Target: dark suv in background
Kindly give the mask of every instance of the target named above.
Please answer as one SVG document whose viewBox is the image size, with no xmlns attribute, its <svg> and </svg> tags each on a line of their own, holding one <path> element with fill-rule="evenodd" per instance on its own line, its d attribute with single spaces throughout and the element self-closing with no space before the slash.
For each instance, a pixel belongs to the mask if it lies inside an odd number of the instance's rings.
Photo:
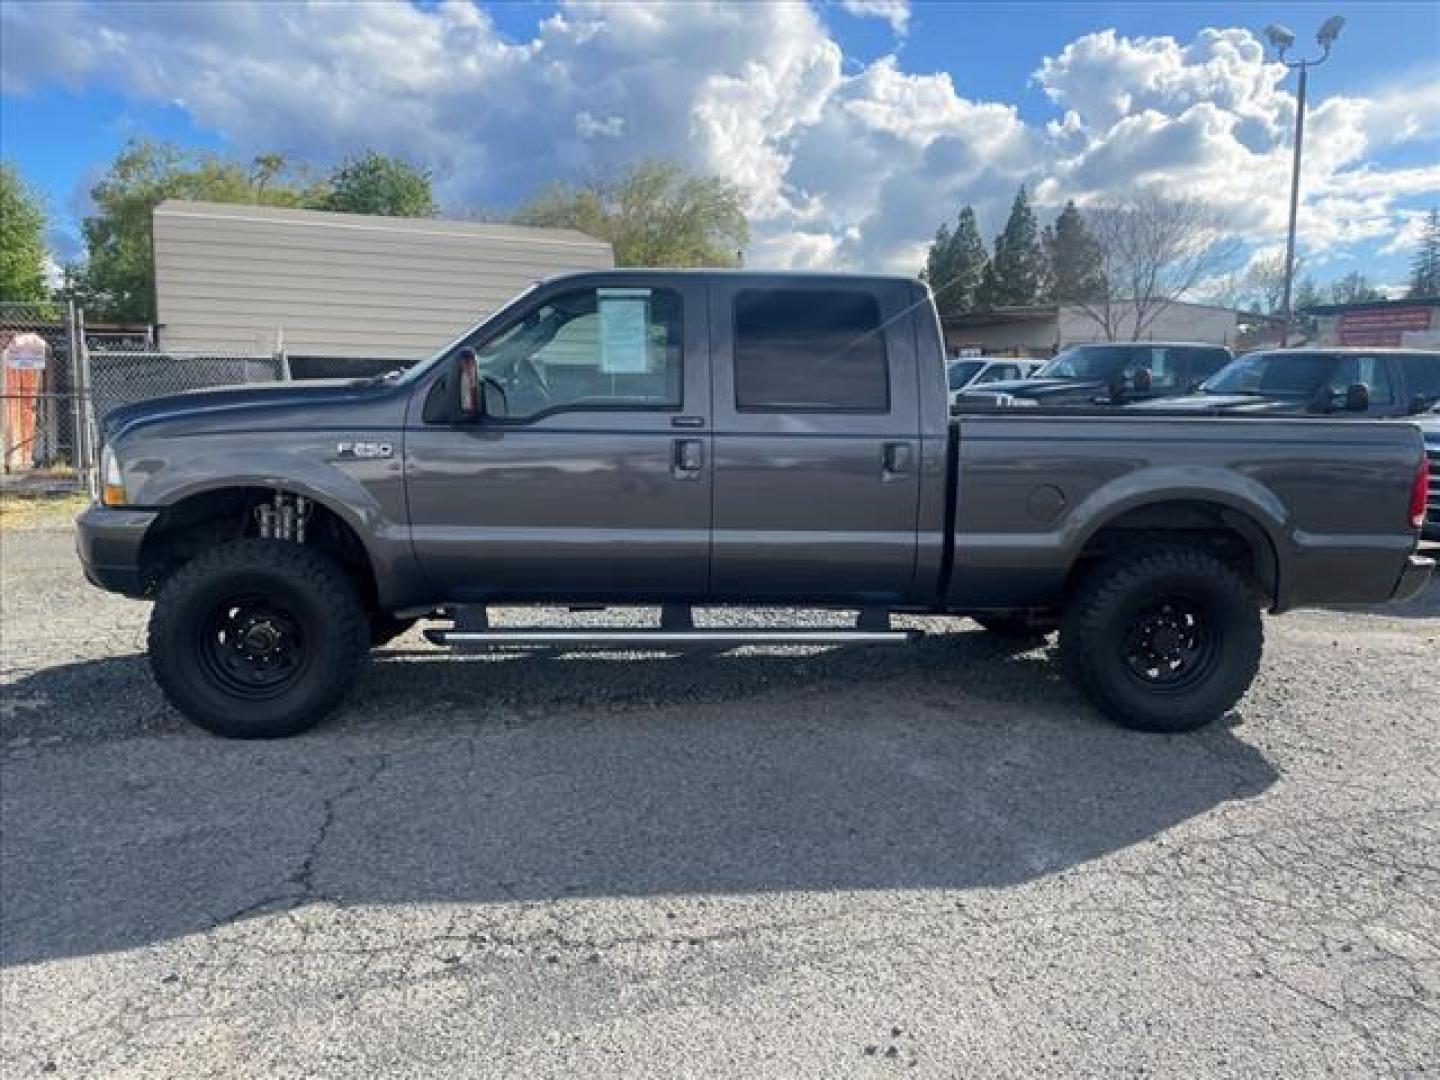
<svg viewBox="0 0 1440 1080">
<path fill-rule="evenodd" d="M 1404 349 L 1334 348 L 1259 351 L 1240 357 L 1202 385 L 1194 395 L 1179 399 L 1158 399 L 1151 404 L 1157 408 L 1292 415 L 1348 413 L 1373 418 L 1409 416 L 1425 413 L 1440 401 L 1440 352 Z"/>
<path fill-rule="evenodd" d="M 1079 407 L 1114 406 L 1190 393 L 1232 361 L 1233 355 L 1226 347 L 1196 343 L 1135 342 L 1077 345 L 1061 351 L 1028 379 L 993 383 L 960 394 L 958 403 L 968 407 L 1005 406 Z"/>
</svg>

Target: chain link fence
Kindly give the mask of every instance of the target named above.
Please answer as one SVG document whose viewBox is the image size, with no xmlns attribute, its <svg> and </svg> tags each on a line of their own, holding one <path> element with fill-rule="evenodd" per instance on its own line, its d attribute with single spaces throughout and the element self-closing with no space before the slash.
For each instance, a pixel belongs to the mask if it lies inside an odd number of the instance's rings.
<svg viewBox="0 0 1440 1080">
<path fill-rule="evenodd" d="M 210 353 L 174 353 L 155 351 L 148 332 L 110 328 L 87 331 L 83 312 L 68 304 L 0 303 L 0 366 L 4 373 L 2 401 L 4 470 L 7 474 L 36 469 L 72 469 L 82 473 L 94 463 L 99 443 L 97 434 L 106 417 L 117 407 L 189 390 L 281 381 L 291 377 L 283 356 Z"/>
<path fill-rule="evenodd" d="M 95 422 L 102 425 L 107 415 L 118 407 L 189 390 L 282 381 L 286 376 L 283 358 L 273 355 L 175 353 L 154 351 L 140 343 L 113 343 L 101 349 L 88 344 L 85 353 L 88 369 L 86 387 Z"/>
</svg>

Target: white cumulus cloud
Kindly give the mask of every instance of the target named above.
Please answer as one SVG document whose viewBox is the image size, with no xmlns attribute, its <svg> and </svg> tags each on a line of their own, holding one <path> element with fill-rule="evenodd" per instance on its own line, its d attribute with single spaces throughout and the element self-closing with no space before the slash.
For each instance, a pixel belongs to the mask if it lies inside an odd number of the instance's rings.
<svg viewBox="0 0 1440 1080">
<path fill-rule="evenodd" d="M 896 35 L 903 36 L 908 32 L 911 10 L 909 0 L 839 0 L 840 7 L 851 15 L 863 18 L 878 18 L 887 22 Z"/>
<path fill-rule="evenodd" d="M 754 236 L 749 266 L 865 268 L 915 272 L 934 229 L 963 203 L 975 204 L 986 234 L 998 232 L 1017 183 L 1026 181 L 1042 206 L 1094 203 L 1135 190 L 1201 196 L 1221 206 L 1252 245 L 1273 244 L 1285 227 L 1294 103 L 1283 67 L 1267 61 L 1261 43 L 1245 29 L 1205 29 L 1186 42 L 1169 37 L 1127 37 L 1110 30 L 1085 35 L 1040 61 L 1033 77 L 1055 108 L 1051 116 L 1025 117 L 1008 103 L 963 97 L 945 73 L 909 71 L 895 55 L 860 65 L 846 58 L 826 22 L 834 5 L 683 2 L 628 4 L 567 0 L 523 42 L 505 38 L 482 8 L 463 0 L 419 8 L 406 3 L 335 4 L 272 2 L 193 4 L 7 0 L 0 11 L 6 109 L 24 108 L 25 94 L 48 85 L 107 89 L 139 102 L 173 103 L 240 153 L 276 148 L 322 164 L 365 147 L 408 156 L 433 169 L 442 201 L 451 209 L 510 205 L 550 181 L 580 179 L 646 156 L 669 157 L 728 176 L 747 190 Z M 1424 201 L 1440 195 L 1440 167 L 1385 165 L 1385 154 L 1440 133 L 1440 81 L 1411 81 L 1388 92 L 1318 100 L 1308 119 L 1302 247 L 1317 256 L 1392 238 Z M 910 6 L 898 0 L 840 0 L 850 14 L 885 19 L 900 36 L 909 28 Z"/>
</svg>

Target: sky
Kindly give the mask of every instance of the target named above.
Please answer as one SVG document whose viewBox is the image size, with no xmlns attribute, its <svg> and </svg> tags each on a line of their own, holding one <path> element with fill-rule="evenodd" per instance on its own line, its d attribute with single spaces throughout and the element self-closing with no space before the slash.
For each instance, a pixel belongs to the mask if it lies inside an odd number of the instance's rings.
<svg viewBox="0 0 1440 1080">
<path fill-rule="evenodd" d="M 128 139 L 151 137 L 247 158 L 273 148 L 323 167 L 368 147 L 404 156 L 431 170 L 444 211 L 506 210 L 549 182 L 584 180 L 643 157 L 665 156 L 733 180 L 745 190 L 752 230 L 747 266 L 917 272 L 935 228 L 972 204 L 988 239 L 1000 230 L 1017 185 L 1028 185 L 1044 222 L 1069 199 L 1095 206 L 1143 193 L 1202 197 L 1220 209 L 1244 243 L 1243 259 L 1265 257 L 1284 244 L 1296 78 L 1267 54 L 1259 28 L 1277 21 L 1295 30 L 1301 56 L 1318 55 L 1313 32 L 1332 13 L 1348 20 L 1332 57 L 1310 75 L 1299 235 L 1304 270 L 1322 283 L 1358 269 L 1379 285 L 1401 285 L 1424 212 L 1440 203 L 1440 3 L 926 3 L 903 0 L 818 0 L 812 3 L 632 3 L 435 0 L 326 4 L 265 0 L 150 3 L 6 0 L 0 6 L 0 151 L 43 194 L 53 218 L 51 244 L 58 260 L 76 259 L 89 188 Z"/>
</svg>

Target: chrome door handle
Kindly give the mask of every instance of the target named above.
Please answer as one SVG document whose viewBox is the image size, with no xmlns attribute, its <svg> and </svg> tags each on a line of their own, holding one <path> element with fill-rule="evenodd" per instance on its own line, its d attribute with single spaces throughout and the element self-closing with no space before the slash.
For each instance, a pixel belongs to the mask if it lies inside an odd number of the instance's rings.
<svg viewBox="0 0 1440 1080">
<path fill-rule="evenodd" d="M 882 451 L 882 481 L 889 481 L 901 478 L 910 472 L 913 459 L 913 446 L 908 442 L 885 442 Z"/>
</svg>

